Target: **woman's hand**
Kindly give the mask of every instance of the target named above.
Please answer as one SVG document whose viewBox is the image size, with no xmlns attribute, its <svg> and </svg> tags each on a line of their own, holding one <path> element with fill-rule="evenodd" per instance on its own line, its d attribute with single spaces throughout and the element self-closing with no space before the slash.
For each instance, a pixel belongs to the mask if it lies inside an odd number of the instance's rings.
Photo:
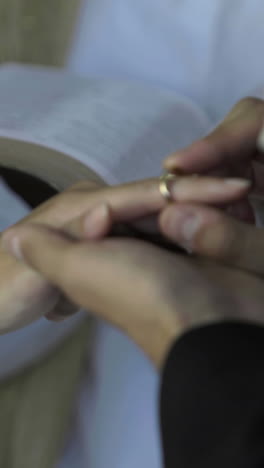
<svg viewBox="0 0 264 468">
<path fill-rule="evenodd" d="M 26 325 L 46 314 L 48 314 L 55 310 L 70 314 L 77 309 L 75 305 L 68 303 L 58 290 L 38 274 L 26 266 L 16 261 L 13 257 L 9 255 L 0 247 L 0 333 L 4 333 L 8 331 L 16 329 Z M 55 227 L 61 227 L 69 220 L 76 216 L 89 207 L 88 199 L 87 195 L 96 188 L 102 188 L 104 184 L 100 185 L 90 181 L 87 181 L 77 184 L 67 190 L 44 203 L 30 213 L 30 215 L 21 220 L 17 225 L 25 225 L 30 222 L 43 222 Z"/>
<path fill-rule="evenodd" d="M 136 218 L 163 209 L 167 205 L 159 193 L 157 180 L 151 180 L 125 186 L 106 189 L 94 196 L 101 203 L 87 214 L 76 219 L 60 230 L 37 224 L 10 230 L 4 237 L 4 244 L 8 250 L 27 263 L 63 292 L 70 300 L 82 307 L 86 308 L 126 332 L 150 356 L 157 366 L 161 365 L 170 346 L 176 337 L 193 327 L 227 319 L 244 319 L 263 323 L 262 307 L 264 296 L 264 288 L 261 280 L 239 271 L 217 266 L 183 256 L 167 252 L 146 242 L 131 239 L 113 238 L 101 239 L 110 232 L 114 223 L 128 219 L 127 204 Z M 185 195 L 189 180 L 181 179 L 181 187 Z M 201 180 L 194 179 L 192 183 L 200 186 Z M 132 205 L 132 194 L 138 205 Z M 223 197 L 218 190 L 218 202 Z M 177 183 L 171 191 L 174 195 Z M 203 188 L 206 192 L 206 180 Z M 177 197 L 180 190 L 178 184 Z"/>
</svg>

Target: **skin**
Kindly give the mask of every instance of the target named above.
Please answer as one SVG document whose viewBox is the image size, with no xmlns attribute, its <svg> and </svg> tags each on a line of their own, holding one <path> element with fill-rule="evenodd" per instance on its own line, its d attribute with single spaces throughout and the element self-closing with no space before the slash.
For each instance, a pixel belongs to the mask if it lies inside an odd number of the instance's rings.
<svg viewBox="0 0 264 468">
<path fill-rule="evenodd" d="M 156 213 L 159 220 L 168 203 L 160 196 L 158 179 L 144 181 L 90 192 L 91 209 L 71 221 L 61 229 L 55 229 L 44 224 L 36 223 L 9 230 L 3 237 L 3 247 L 17 256 L 19 260 L 26 263 L 53 284 L 74 303 L 93 312 L 97 317 L 102 318 L 127 333 L 145 352 L 152 360 L 157 367 L 161 367 L 167 353 L 173 341 L 188 329 L 228 318 L 235 319 L 249 319 L 249 310 L 251 319 L 261 321 L 262 302 L 264 298 L 264 292 L 260 280 L 235 270 L 231 270 L 181 255 L 177 255 L 136 239 L 112 238 L 107 237 L 116 223 L 136 220 L 140 217 Z M 178 200 L 191 199 L 195 196 L 204 199 L 213 194 L 213 205 L 231 202 L 247 195 L 249 189 L 248 185 L 215 180 L 207 177 L 191 180 L 187 177 L 175 181 L 175 186 L 170 187 L 173 197 Z M 255 305 L 252 311 L 252 305 L 255 300 Z"/>
<path fill-rule="evenodd" d="M 0 334 L 20 328 L 30 323 L 44 315 L 48 314 L 55 310 L 66 311 L 70 313 L 76 310 L 76 306 L 71 305 L 62 297 L 61 292 L 48 282 L 36 272 L 18 262 L 13 258 L 0 246 Z M 84 189 L 82 184 L 79 185 L 83 189 L 78 198 L 78 204 L 71 205 L 71 200 L 76 197 L 77 190 L 74 186 L 61 194 L 53 198 L 36 209 L 28 216 L 18 223 L 19 226 L 34 222 L 43 222 L 54 227 L 61 227 L 68 221 L 79 214 L 81 209 L 87 209 L 87 203 L 84 199 L 87 191 L 95 187 L 94 182 L 86 181 Z"/>
<path fill-rule="evenodd" d="M 42 223 L 57 228 L 61 228 L 75 218 L 90 210 L 94 206 L 106 200 L 112 204 L 113 212 L 118 209 L 123 221 L 138 219 L 146 214 L 152 214 L 164 207 L 165 203 L 158 190 L 158 179 L 137 183 L 129 184 L 115 188 L 102 188 L 101 184 L 88 181 L 79 182 L 64 192 L 51 199 L 36 209 L 26 218 L 20 222 L 17 226 L 25 226 L 30 223 Z M 22 327 L 44 315 L 52 316 L 57 309 L 61 309 L 61 294 L 59 290 L 46 281 L 37 273 L 17 262 L 1 248 L 0 253 L 0 282 L 1 286 L 0 303 L 0 329 L 1 333 Z M 182 180 L 180 186 L 175 188 L 174 196 L 180 199 L 192 200 L 196 194 L 202 201 L 211 191 L 213 186 L 217 188 L 213 199 L 215 203 L 221 203 L 226 200 L 240 197 L 248 192 L 248 187 L 229 187 L 229 192 L 218 187 L 223 186 L 223 181 L 219 181 L 213 178 L 206 180 L 203 186 L 201 179 L 194 184 L 189 182 L 189 176 L 184 183 Z M 75 306 L 67 304 L 64 300 L 64 311 L 66 306 L 67 314 L 77 310 Z M 144 199 L 146 204 L 141 204 Z"/>
<path fill-rule="evenodd" d="M 251 181 L 253 189 L 251 200 L 263 212 L 264 180 L 264 156 L 262 151 L 264 138 L 263 126 L 264 118 L 264 101 L 253 98 L 248 98 L 239 102 L 216 129 L 208 136 L 181 151 L 170 156 L 165 160 L 164 166 L 169 170 L 181 169 L 186 174 L 194 172 L 207 173 L 230 174 L 237 176 L 243 174 Z M 181 245 L 186 245 L 196 254 L 258 274 L 263 276 L 264 268 L 264 229 L 258 229 L 252 224 L 241 222 L 244 218 L 247 222 L 248 205 L 245 200 L 233 206 L 232 215 L 238 206 L 241 215 L 239 221 L 223 212 L 201 204 L 184 203 L 179 206 L 175 205 L 168 206 L 163 212 L 161 219 L 161 230 L 167 237 Z M 258 136 L 262 130 L 262 136 Z"/>
</svg>

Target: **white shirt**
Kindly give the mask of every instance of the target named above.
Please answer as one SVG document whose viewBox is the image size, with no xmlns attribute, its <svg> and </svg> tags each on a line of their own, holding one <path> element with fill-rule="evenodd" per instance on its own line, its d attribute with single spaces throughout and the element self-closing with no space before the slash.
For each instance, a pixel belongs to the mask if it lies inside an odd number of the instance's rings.
<svg viewBox="0 0 264 468">
<path fill-rule="evenodd" d="M 190 97 L 214 117 L 220 118 L 236 100 L 252 92 L 258 85 L 263 83 L 264 62 L 261 57 L 264 34 L 263 22 L 264 12 L 263 0 L 87 0 L 82 12 L 79 28 L 69 64 L 72 69 L 83 74 L 131 78 L 142 81 L 155 83 Z"/>
</svg>

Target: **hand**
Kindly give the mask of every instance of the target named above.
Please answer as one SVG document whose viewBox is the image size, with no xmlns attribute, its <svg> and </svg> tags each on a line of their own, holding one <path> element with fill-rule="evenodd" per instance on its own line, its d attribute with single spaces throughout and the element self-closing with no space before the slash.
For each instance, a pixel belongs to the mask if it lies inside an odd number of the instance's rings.
<svg viewBox="0 0 264 468">
<path fill-rule="evenodd" d="M 179 168 L 188 173 L 194 171 L 211 171 L 224 174 L 247 174 L 255 187 L 255 195 L 259 195 L 263 200 L 264 188 L 264 156 L 257 146 L 258 136 L 264 120 L 264 101 L 252 98 L 241 100 L 222 123 L 208 136 L 202 140 L 195 143 L 181 152 L 170 156 L 165 162 L 165 166 L 169 169 Z M 184 245 L 197 254 L 263 275 L 264 271 L 264 231 L 237 221 L 220 212 L 198 204 L 181 204 L 181 206 L 171 205 L 163 212 L 160 222 L 162 232 L 169 238 L 180 245 Z M 240 203 L 239 209 L 247 212 L 245 204 Z M 263 147 L 263 134 L 258 140 Z"/>
<path fill-rule="evenodd" d="M 0 278 L 1 284 L 0 288 L 1 292 L 0 297 L 0 333 L 2 333 L 19 328 L 35 320 L 51 311 L 59 309 L 65 313 L 70 313 L 77 308 L 65 301 L 60 292 L 32 270 L 16 261 L 2 249 L 0 249 Z M 78 214 L 80 206 L 84 206 L 84 197 L 86 204 L 88 191 L 95 188 L 95 184 L 87 181 L 72 187 L 61 194 L 51 199 L 34 210 L 30 215 L 19 222 L 18 225 L 22 225 L 29 222 L 42 221 L 54 226 L 62 226 L 65 222 Z M 71 204 L 72 197 L 75 202 L 77 197 L 79 203 L 74 203 L 74 207 Z M 77 193 L 80 190 L 79 198 Z"/>
<path fill-rule="evenodd" d="M 190 146 L 168 157 L 165 161 L 164 165 L 166 169 L 172 171 L 176 169 L 181 169 L 185 174 L 194 173 L 207 173 L 216 174 L 220 176 L 231 176 L 248 178 L 251 181 L 254 188 L 254 196 L 263 196 L 264 192 L 264 156 L 258 148 L 257 143 L 259 133 L 263 125 L 264 119 L 264 101 L 256 98 L 245 98 L 236 105 L 219 126 L 210 134 L 201 140 L 194 143 Z M 254 219 L 252 210 L 249 204 L 244 201 L 229 208 L 230 214 L 237 216 L 239 219 L 252 222 Z"/>
<path fill-rule="evenodd" d="M 160 217 L 160 224 L 161 232 L 172 241 L 190 250 L 197 255 L 203 257 L 253 273 L 264 276 L 264 230 L 231 218 L 219 210 L 197 204 L 196 205 L 184 203 L 180 205 L 171 205 L 165 208 Z"/>
<path fill-rule="evenodd" d="M 158 179 L 112 188 L 105 188 L 89 181 L 78 183 L 66 191 L 44 203 L 18 224 L 20 226 L 30 223 L 43 223 L 56 228 L 60 228 L 67 224 L 73 218 L 85 212 L 94 206 L 105 201 L 111 203 L 113 216 L 118 212 L 124 222 L 155 213 L 163 207 L 165 203 L 158 190 Z M 24 265 L 20 264 L 2 250 L 0 260 L 0 266 L 3 272 L 1 283 L 0 308 L 0 332 L 3 333 L 24 326 L 29 323 L 44 315 L 55 317 L 58 311 L 67 315 L 78 310 L 75 306 L 64 300 L 59 291 L 41 276 Z M 236 183 L 232 184 L 213 178 L 200 179 L 194 182 L 188 178 L 184 178 L 172 188 L 174 198 L 181 200 L 192 201 L 196 198 L 202 202 L 210 196 L 215 204 L 222 203 L 239 198 L 247 195 L 248 187 L 241 181 L 240 185 Z M 96 231 L 93 235 L 97 236 L 101 233 Z"/>
<path fill-rule="evenodd" d="M 120 222 L 127 218 L 126 203 L 130 202 L 130 208 L 136 217 L 165 207 L 165 203 L 158 191 L 158 182 L 153 180 L 136 184 L 104 190 L 101 199 L 102 205 L 97 206 L 88 215 L 74 220 L 63 230 L 55 230 L 43 225 L 33 225 L 10 230 L 4 238 L 4 244 L 7 249 L 44 276 L 75 303 L 94 312 L 97 316 L 106 320 L 125 331 L 150 356 L 157 366 L 161 365 L 174 339 L 192 327 L 227 319 L 242 319 L 263 322 L 262 306 L 264 297 L 264 289 L 260 279 L 235 270 L 220 267 L 170 253 L 144 242 L 119 238 L 95 240 L 109 233 L 114 222 Z M 185 191 L 190 182 L 188 178 L 181 180 L 181 190 Z M 138 206 L 131 205 L 131 195 L 134 187 L 134 198 L 138 198 Z M 200 180 L 194 180 L 192 184 L 200 186 Z M 180 188 L 178 184 L 177 191 L 178 196 Z"/>
</svg>

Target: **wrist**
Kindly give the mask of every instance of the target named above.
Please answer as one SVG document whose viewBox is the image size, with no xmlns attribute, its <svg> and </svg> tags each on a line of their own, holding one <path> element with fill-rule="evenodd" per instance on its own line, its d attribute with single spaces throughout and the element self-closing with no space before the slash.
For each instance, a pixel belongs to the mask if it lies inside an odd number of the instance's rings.
<svg viewBox="0 0 264 468">
<path fill-rule="evenodd" d="M 163 364 L 170 349 L 175 340 L 184 332 L 182 325 L 178 321 L 175 314 L 167 314 L 167 311 L 160 309 L 158 314 L 152 313 L 148 314 L 148 318 L 145 318 L 137 324 L 134 323 L 132 327 L 126 327 L 125 331 L 129 336 L 142 350 L 151 360 L 158 369 L 162 368 Z"/>
<path fill-rule="evenodd" d="M 0 333 L 5 333 L 15 329 L 20 328 L 28 324 L 44 315 L 54 308 L 57 303 L 59 296 L 58 291 L 40 276 L 40 275 L 16 260 L 0 248 L 0 288 L 1 292 L 0 297 Z"/>
</svg>

